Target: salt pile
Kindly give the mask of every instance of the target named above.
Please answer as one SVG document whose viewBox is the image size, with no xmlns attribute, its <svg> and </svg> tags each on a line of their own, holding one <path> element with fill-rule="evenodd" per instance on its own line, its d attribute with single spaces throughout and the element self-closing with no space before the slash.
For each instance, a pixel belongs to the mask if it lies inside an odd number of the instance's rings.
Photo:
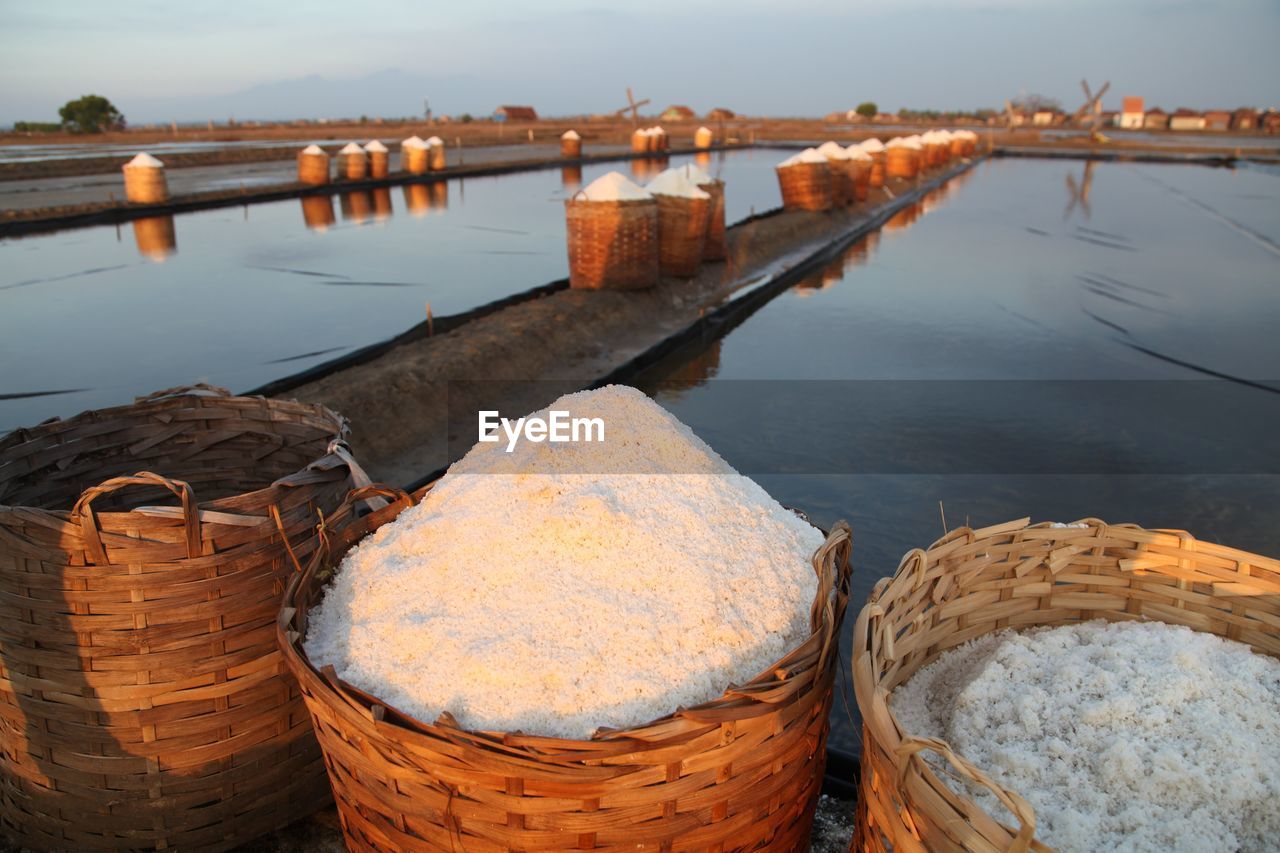
<svg viewBox="0 0 1280 853">
<path fill-rule="evenodd" d="M 579 417 L 601 417 L 607 425 L 606 442 L 557 444 L 522 442 L 509 454 L 503 444 L 479 444 L 454 466 L 421 503 L 368 537 L 348 554 L 323 602 L 312 612 L 305 651 L 316 666 L 334 665 L 339 677 L 420 719 L 430 721 L 447 709 L 465 727 L 586 739 L 598 726 L 629 727 L 720 696 L 729 683 L 741 683 L 760 673 L 805 639 L 817 581 L 809 559 L 822 542 L 822 534 L 776 503 L 753 480 L 738 474 L 684 425 L 635 389 L 613 386 L 560 398 L 549 407 Z M 604 469 L 627 471 L 622 474 L 583 474 Z"/>
<path fill-rule="evenodd" d="M 714 180 L 710 174 L 700 167 L 693 163 L 688 163 L 682 167 L 679 167 L 686 175 L 689 181 L 696 185 L 702 185 L 710 183 Z"/>
<path fill-rule="evenodd" d="M 424 141 L 427 148 L 433 147 L 443 146 L 444 142 L 439 136 L 433 136 Z"/>
<path fill-rule="evenodd" d="M 873 159 L 868 150 L 857 144 L 849 145 L 845 150 L 847 158 L 851 160 L 865 161 L 869 161 Z"/>
<path fill-rule="evenodd" d="M 364 154 L 365 152 L 363 148 L 354 142 L 353 143 L 349 143 L 342 148 L 339 153 L 344 155 L 357 154 Z"/>
<path fill-rule="evenodd" d="M 315 144 L 311 144 L 302 150 L 301 154 L 312 155 L 324 154 L 324 150 Z"/>
<path fill-rule="evenodd" d="M 884 151 L 886 147 L 882 141 L 877 138 L 870 138 L 860 142 L 860 147 L 869 153 L 873 154 Z"/>
<path fill-rule="evenodd" d="M 776 168 L 784 168 L 796 165 L 817 163 L 822 165 L 827 163 L 826 157 L 814 148 L 808 148 L 779 163 Z"/>
<path fill-rule="evenodd" d="M 402 141 L 401 146 L 402 149 L 409 148 L 415 148 L 424 149 L 428 147 L 425 141 L 416 135 L 414 135 Z"/>
<path fill-rule="evenodd" d="M 676 168 L 663 171 L 647 184 L 646 188 L 651 194 L 700 199 L 709 199 L 711 195 L 698 187 L 697 183 L 689 178 L 684 169 L 680 168 Z"/>
<path fill-rule="evenodd" d="M 617 171 L 612 171 L 598 178 L 581 191 L 588 201 L 624 201 L 643 200 L 652 198 L 651 192 L 633 182 Z"/>
<path fill-rule="evenodd" d="M 126 164 L 126 168 L 163 168 L 163 163 L 153 156 L 145 152 L 141 152 Z"/>
<path fill-rule="evenodd" d="M 580 140 L 580 135 L 574 130 L 570 129 L 563 134 L 561 138 L 567 140 Z"/>
<path fill-rule="evenodd" d="M 1092 623 L 988 635 L 946 653 L 895 691 L 890 704 L 906 733 L 945 738 L 955 750 L 1032 804 L 1038 817 L 1037 838 L 1064 851 L 1123 850 L 1274 850 L 1280 831 L 1280 660 L 1252 652 L 1247 645 L 1160 622 Z M 1007 817 L 993 796 L 972 785 L 968 791 L 992 816 Z"/>
<path fill-rule="evenodd" d="M 830 160 L 844 160 L 848 159 L 848 153 L 844 147 L 833 141 L 828 141 L 817 148 L 816 150 L 825 157 Z"/>
<path fill-rule="evenodd" d="M 371 153 L 387 153 L 388 150 L 384 144 L 378 140 L 374 140 L 364 145 L 364 151 Z"/>
</svg>

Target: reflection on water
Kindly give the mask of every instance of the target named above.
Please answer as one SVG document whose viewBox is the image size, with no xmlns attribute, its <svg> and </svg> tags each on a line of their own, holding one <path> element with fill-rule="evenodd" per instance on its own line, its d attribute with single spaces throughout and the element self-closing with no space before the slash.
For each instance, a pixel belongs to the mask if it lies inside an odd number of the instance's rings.
<svg viewBox="0 0 1280 853">
<path fill-rule="evenodd" d="M 1096 161 L 1090 160 L 1083 164 L 1082 178 L 1078 184 L 1073 173 L 1068 172 L 1065 179 L 1069 200 L 1062 219 L 1068 219 L 1078 205 L 1086 220 L 1091 219 L 1091 212 L 1089 199 Z"/>
<path fill-rule="evenodd" d="M 307 228 L 316 231 L 323 232 L 336 223 L 332 197 L 328 195 L 311 195 L 302 197 L 300 201 L 304 220 Z"/>
<path fill-rule="evenodd" d="M 694 154 L 694 163 L 705 170 L 710 168 L 712 160 L 710 152 L 704 151 Z"/>
<path fill-rule="evenodd" d="M 339 205 L 343 219 L 358 224 L 368 221 L 372 217 L 373 203 L 371 194 L 366 190 L 339 192 Z"/>
<path fill-rule="evenodd" d="M 373 215 L 375 220 L 380 222 L 385 221 L 393 215 L 393 208 L 391 195 L 391 191 L 389 187 L 381 187 L 371 190 L 373 202 Z"/>
<path fill-rule="evenodd" d="M 663 156 L 648 158 L 638 158 L 630 161 L 631 172 L 635 182 L 642 185 L 651 180 L 669 167 L 669 157 Z"/>
<path fill-rule="evenodd" d="M 568 192 L 573 192 L 580 188 L 583 182 L 583 176 L 581 164 L 574 164 L 561 167 L 561 181 L 563 189 Z"/>
<path fill-rule="evenodd" d="M 176 238 L 174 217 L 170 214 L 136 219 L 131 222 L 138 251 L 143 256 L 154 262 L 163 262 L 176 253 Z"/>
</svg>

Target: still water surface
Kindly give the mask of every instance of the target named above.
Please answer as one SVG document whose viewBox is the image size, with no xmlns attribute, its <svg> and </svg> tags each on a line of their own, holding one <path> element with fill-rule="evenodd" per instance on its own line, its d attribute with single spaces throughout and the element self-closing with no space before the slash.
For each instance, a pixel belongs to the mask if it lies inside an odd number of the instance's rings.
<svg viewBox="0 0 1280 853">
<path fill-rule="evenodd" d="M 242 392 L 402 332 L 425 318 L 428 302 L 435 317 L 454 314 L 568 276 L 562 201 L 575 189 L 614 168 L 646 181 L 663 168 L 659 161 L 633 161 L 346 193 L 147 219 L 0 241 L 0 432 L 92 408 L 123 403 L 160 388 L 206 380 Z M 728 221 L 780 204 L 773 166 L 786 155 L 773 150 L 702 154 L 707 169 L 725 179 Z M 48 396 L 13 396 L 47 391 L 72 391 Z M 673 167 L 693 160 L 686 156 L 669 158 Z"/>
<path fill-rule="evenodd" d="M 752 474 L 782 503 L 804 509 L 821 525 L 848 518 L 855 532 L 855 576 L 846 633 L 876 579 L 892 574 L 905 551 L 930 544 L 949 525 L 986 525 L 1022 517 L 1067 521 L 1085 517 L 1191 530 L 1197 537 L 1280 556 L 1280 393 L 1280 177 L 1199 167 L 999 160 L 983 164 L 852 248 L 844 258 L 771 302 L 721 339 L 690 349 L 646 376 L 643 386 L 739 469 Z M 832 744 L 857 751 L 850 718 L 837 698 Z"/>
</svg>

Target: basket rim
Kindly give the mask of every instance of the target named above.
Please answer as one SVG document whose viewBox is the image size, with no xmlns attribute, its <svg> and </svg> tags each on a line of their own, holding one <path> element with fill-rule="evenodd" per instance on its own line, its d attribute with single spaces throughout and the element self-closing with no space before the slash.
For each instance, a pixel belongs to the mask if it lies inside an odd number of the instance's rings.
<svg viewBox="0 0 1280 853">
<path fill-rule="evenodd" d="M 819 681 L 838 659 L 840 630 L 848 600 L 852 535 L 848 521 L 837 521 L 810 560 L 820 579 L 811 611 L 811 631 L 802 642 L 770 666 L 741 685 L 729 684 L 719 697 L 694 706 L 680 707 L 657 719 L 625 728 L 599 728 L 586 740 L 505 731 L 465 728 L 445 710 L 434 723 L 419 719 L 338 678 L 331 664 L 318 669 L 303 649 L 304 634 L 297 624 L 301 611 L 297 597 L 315 581 L 316 572 L 328 556 L 327 539 L 301 572 L 294 572 L 286 586 L 277 618 L 277 641 L 287 666 L 302 679 L 304 674 L 327 694 L 325 702 L 339 701 L 382 726 L 390 726 L 397 735 L 424 736 L 451 741 L 461 739 L 473 745 L 547 760 L 547 753 L 589 753 L 598 756 L 602 747 L 623 748 L 624 752 L 685 740 L 708 727 L 769 713 L 782 703 L 794 684 L 806 681 L 802 676 L 810 673 Z M 372 494 L 394 498 L 394 503 L 378 512 L 378 524 L 338 549 L 343 552 L 406 509 L 420 502 L 440 480 L 436 480 L 411 495 L 385 485 L 353 490 L 340 513 L 349 512 L 354 503 Z M 337 512 L 321 529 L 339 520 Z"/>
<path fill-rule="evenodd" d="M 590 206 L 594 208 L 631 207 L 642 207 L 655 205 L 657 196 L 654 195 L 648 198 L 640 199 L 594 200 L 586 198 L 580 198 L 576 196 L 584 191 L 580 190 L 575 195 L 565 199 L 565 206 Z"/>
</svg>

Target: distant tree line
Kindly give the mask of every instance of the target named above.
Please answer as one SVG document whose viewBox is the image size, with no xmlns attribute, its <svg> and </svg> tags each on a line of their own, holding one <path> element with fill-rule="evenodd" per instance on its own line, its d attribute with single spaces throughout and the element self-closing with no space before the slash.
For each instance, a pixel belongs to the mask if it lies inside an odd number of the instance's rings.
<svg viewBox="0 0 1280 853">
<path fill-rule="evenodd" d="M 996 110 L 986 108 L 970 111 L 917 110 L 908 108 L 903 108 L 898 111 L 899 117 L 906 121 L 934 121 L 943 120 L 948 121 L 960 119 L 971 119 L 985 122 L 997 114 Z"/>
<path fill-rule="evenodd" d="M 122 130 L 126 125 L 125 118 L 107 98 L 93 93 L 67 102 L 58 111 L 61 121 L 57 123 L 47 122 L 19 121 L 14 123 L 14 130 L 18 132 L 55 132 L 61 130 L 84 134 L 99 133 L 109 130 Z"/>
</svg>

